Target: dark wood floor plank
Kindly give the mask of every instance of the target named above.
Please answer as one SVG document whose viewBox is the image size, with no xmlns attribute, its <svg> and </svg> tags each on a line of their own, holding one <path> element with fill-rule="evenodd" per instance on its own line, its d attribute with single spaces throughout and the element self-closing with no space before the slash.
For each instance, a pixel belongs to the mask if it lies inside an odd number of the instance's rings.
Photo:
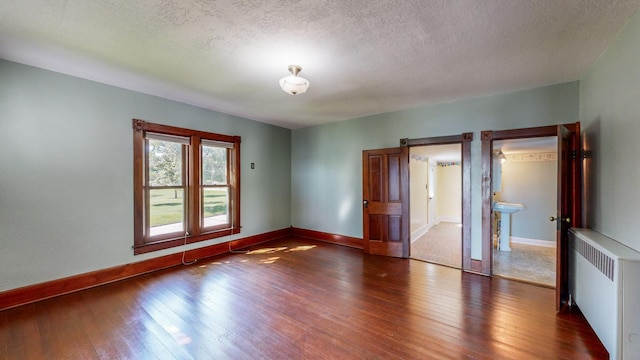
<svg viewBox="0 0 640 360">
<path fill-rule="evenodd" d="M 145 309 L 158 324 L 160 324 L 165 331 L 174 338 L 176 343 L 181 346 L 190 354 L 194 355 L 194 358 L 201 358 L 202 353 L 208 354 L 213 358 L 219 358 L 225 354 L 217 345 L 216 339 L 225 332 L 217 332 L 208 327 L 202 326 L 198 322 L 193 316 L 194 312 L 194 307 L 187 303 L 183 303 L 180 298 L 175 298 L 172 291 L 161 290 L 155 287 L 149 290 L 149 297 L 145 305 Z M 178 278 L 172 281 L 180 281 Z M 171 285 L 167 283 L 167 288 Z M 205 341 L 197 341 L 199 339 Z"/>
<path fill-rule="evenodd" d="M 8 359 L 9 330 L 10 329 L 7 317 L 7 312 L 0 311 L 0 359 Z"/>
<path fill-rule="evenodd" d="M 137 349 L 132 348 L 129 344 L 128 338 L 122 334 L 129 328 L 129 322 L 114 321 L 114 315 L 121 307 L 121 303 L 117 301 L 117 297 L 106 288 L 98 288 L 93 292 L 83 292 L 81 299 L 81 309 L 79 312 L 79 316 L 83 323 L 92 323 L 85 328 L 89 341 L 93 344 L 94 348 L 101 349 L 106 347 L 104 334 L 109 334 L 108 341 L 116 353 L 118 359 L 139 359 L 140 355 Z"/>
<path fill-rule="evenodd" d="M 137 286 L 135 286 L 135 281 L 145 278 L 146 275 L 129 281 L 121 282 L 112 285 L 117 288 L 112 292 L 116 297 L 115 302 L 121 305 L 116 307 L 112 306 L 112 319 L 115 324 L 122 324 L 121 329 L 122 337 L 126 339 L 128 344 L 136 353 L 144 355 L 140 358 L 172 359 L 175 358 L 165 347 L 161 340 L 152 333 L 148 331 L 145 322 L 149 320 L 143 305 L 145 300 L 141 295 Z"/>
<path fill-rule="evenodd" d="M 34 319 L 37 323 L 40 335 L 40 340 L 43 356 L 45 359 L 75 359 L 80 358 L 99 359 L 100 354 L 98 350 L 94 348 L 86 338 L 86 334 L 83 328 L 87 325 L 76 321 L 77 306 L 79 303 L 75 294 L 71 296 L 66 295 L 53 299 L 46 300 L 33 304 L 34 312 Z M 31 339 L 27 340 L 28 346 L 36 346 L 36 342 Z M 107 351 L 106 355 L 113 355 L 113 351 Z"/>
<path fill-rule="evenodd" d="M 220 320 L 219 324 L 238 335 L 238 340 L 247 337 L 269 340 L 253 342 L 251 352 L 259 354 L 269 350 L 265 345 L 270 343 L 274 345 L 273 349 L 283 357 L 287 357 L 297 354 L 297 341 L 299 340 L 302 327 L 295 323 L 277 316 L 278 311 L 274 309 L 274 304 L 279 303 L 278 296 L 270 296 L 266 294 L 272 286 L 266 281 L 254 283 L 250 276 L 251 272 L 261 269 L 255 268 L 245 262 L 240 270 L 235 271 L 232 267 L 224 270 L 231 271 L 231 281 L 227 281 L 207 290 L 218 295 L 210 298 L 205 305 L 218 314 L 214 316 Z M 278 324 L 278 332 L 271 331 L 275 320 Z M 230 264 L 214 264 L 218 266 L 227 266 Z M 271 274 L 274 280 L 277 274 Z M 233 301 L 242 298 L 242 302 Z"/>
<path fill-rule="evenodd" d="M 28 339 L 30 346 L 25 347 L 23 351 L 25 358 L 34 359 L 39 359 L 43 358 L 43 351 L 41 341 L 39 328 L 38 328 L 36 323 L 27 319 L 24 321 L 20 321 L 19 325 L 12 327 L 15 331 L 16 335 L 24 339 Z"/>
<path fill-rule="evenodd" d="M 208 320 L 204 319 L 206 324 L 198 326 L 197 324 L 191 324 L 193 328 L 198 328 L 201 326 L 208 328 L 215 329 L 220 335 L 216 337 L 207 339 L 218 341 L 221 349 L 226 353 L 228 345 L 226 343 L 227 339 L 232 339 L 237 335 L 232 331 L 223 332 L 226 330 L 220 331 L 220 326 L 216 326 L 216 315 Z M 144 298 L 139 297 L 146 311 L 149 303 L 161 301 L 153 297 L 153 288 L 163 283 L 159 282 L 152 287 L 148 286 L 144 292 L 145 296 Z M 254 352 L 252 344 L 247 344 L 241 348 L 236 348 L 231 344 L 232 349 L 231 352 L 233 355 L 244 354 L 245 358 L 250 358 L 245 354 L 258 353 L 257 349 Z M 170 289 L 175 290 L 176 287 L 171 285 L 178 283 L 181 289 L 182 287 L 183 281 L 165 281 L 167 277 L 160 274 L 155 274 L 148 277 L 157 278 L 168 286 L 170 286 Z M 189 312 L 194 312 L 194 309 L 202 310 L 202 306 L 195 307 L 183 302 L 175 301 L 171 303 L 174 306 L 181 307 L 186 306 Z M 220 302 L 222 294 L 218 293 L 213 298 Z M 250 330 L 253 326 L 253 324 L 248 323 L 243 327 Z M 182 290 L 182 292 L 187 297 L 191 296 Z M 229 356 L 229 358 L 237 358 L 237 356 Z M 173 292 L 166 289 L 165 292 Z M 152 279 L 145 279 L 145 282 Z M 211 297 L 202 296 L 210 299 Z M 242 337 L 245 339 L 248 337 Z"/>
<path fill-rule="evenodd" d="M 149 293 L 149 289 L 157 286 L 150 282 L 147 287 L 139 289 L 135 292 L 135 298 L 137 310 L 135 317 L 135 324 L 138 325 L 138 330 L 145 341 L 150 341 L 155 344 L 161 344 L 160 351 L 170 354 L 173 358 L 188 359 L 193 358 L 180 343 L 180 332 L 165 322 L 159 312 L 154 306 L 155 299 Z M 135 285 L 139 279 L 133 279 L 132 284 Z"/>
<path fill-rule="evenodd" d="M 64 359 L 198 359 L 205 358 L 228 359 L 462 359 L 598 359 L 607 357 L 607 353 L 580 313 L 555 314 L 554 290 L 504 279 L 489 278 L 418 261 L 364 255 L 361 250 L 296 238 L 288 238 L 261 245 L 244 254 L 233 254 L 200 260 L 193 265 L 168 269 L 84 291 L 0 312 L 0 359 Z"/>
</svg>

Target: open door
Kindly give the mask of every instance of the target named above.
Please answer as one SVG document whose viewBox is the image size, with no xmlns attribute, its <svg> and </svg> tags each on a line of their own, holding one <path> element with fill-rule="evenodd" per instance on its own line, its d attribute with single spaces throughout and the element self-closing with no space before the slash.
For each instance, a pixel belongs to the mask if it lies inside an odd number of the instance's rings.
<svg viewBox="0 0 640 360">
<path fill-rule="evenodd" d="M 409 199 L 408 195 L 409 181 L 408 165 L 409 161 L 409 149 L 406 145 L 398 148 L 393 148 L 363 151 L 363 227 L 364 251 L 370 254 L 409 258 Z"/>
<path fill-rule="evenodd" d="M 556 258 L 556 310 L 560 312 L 568 301 L 568 231 L 569 227 L 581 227 L 582 222 L 581 191 L 582 178 L 580 140 L 580 122 L 572 124 L 556 125 L 532 128 L 495 131 L 482 131 L 481 135 L 482 143 L 482 157 L 483 179 L 482 192 L 483 196 L 482 211 L 482 249 L 481 272 L 488 275 L 492 274 L 492 234 L 491 229 L 492 185 L 491 181 L 493 141 L 500 140 L 516 139 L 551 136 L 557 136 L 558 146 L 557 213 L 549 220 L 557 222 L 556 239 L 557 243 Z"/>
<path fill-rule="evenodd" d="M 580 186 L 574 183 L 574 178 L 577 171 L 577 166 L 578 160 L 576 155 L 578 152 L 576 146 L 576 133 L 572 132 L 562 125 L 557 126 L 558 150 L 558 160 L 557 207 L 557 212 L 555 217 L 550 217 L 550 221 L 556 221 L 556 242 L 557 246 L 556 257 L 556 308 L 559 312 L 568 300 L 568 231 L 571 226 L 580 226 L 580 220 L 576 217 L 581 215 L 574 211 L 574 204 L 579 202 L 576 198 L 579 194 L 576 188 Z"/>
</svg>

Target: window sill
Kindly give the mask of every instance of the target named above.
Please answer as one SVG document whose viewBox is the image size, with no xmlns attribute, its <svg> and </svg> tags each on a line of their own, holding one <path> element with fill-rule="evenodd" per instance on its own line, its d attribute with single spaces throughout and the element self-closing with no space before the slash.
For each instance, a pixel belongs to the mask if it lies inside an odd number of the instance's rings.
<svg viewBox="0 0 640 360">
<path fill-rule="evenodd" d="M 181 246 L 185 244 L 185 238 L 181 235 L 180 237 L 160 240 L 155 241 L 135 246 L 134 247 L 134 255 L 138 255 L 155 251 Z M 227 228 L 196 235 L 186 237 L 186 244 L 189 244 L 204 241 L 222 237 L 240 233 L 240 229 L 234 228 Z"/>
</svg>

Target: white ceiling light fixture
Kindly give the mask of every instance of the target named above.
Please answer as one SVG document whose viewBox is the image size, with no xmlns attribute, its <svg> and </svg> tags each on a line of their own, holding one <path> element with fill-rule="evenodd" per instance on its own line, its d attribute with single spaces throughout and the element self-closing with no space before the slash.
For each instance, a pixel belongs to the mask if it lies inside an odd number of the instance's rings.
<svg viewBox="0 0 640 360">
<path fill-rule="evenodd" d="M 288 69 L 292 75 L 282 78 L 279 82 L 282 89 L 285 92 L 292 95 L 302 94 L 306 92 L 310 84 L 308 80 L 296 75 L 303 69 L 298 65 L 289 65 Z"/>
</svg>

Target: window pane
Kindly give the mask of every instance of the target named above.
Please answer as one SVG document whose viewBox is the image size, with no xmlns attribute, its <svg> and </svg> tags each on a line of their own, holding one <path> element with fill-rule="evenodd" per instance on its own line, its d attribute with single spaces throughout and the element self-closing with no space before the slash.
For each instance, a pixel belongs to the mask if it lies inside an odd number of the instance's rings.
<svg viewBox="0 0 640 360">
<path fill-rule="evenodd" d="M 228 212 L 228 188 L 203 188 L 202 197 L 203 195 L 203 212 L 204 216 L 203 227 L 208 227 L 227 224 L 229 223 Z"/>
<path fill-rule="evenodd" d="M 150 192 L 150 236 L 176 232 L 184 232 L 184 189 L 151 189 Z"/>
<path fill-rule="evenodd" d="M 202 145 L 202 185 L 216 185 L 227 184 L 227 149 L 225 148 Z"/>
<path fill-rule="evenodd" d="M 148 139 L 149 149 L 148 155 L 149 159 L 149 186 L 182 186 L 182 145 L 176 142 Z"/>
</svg>

